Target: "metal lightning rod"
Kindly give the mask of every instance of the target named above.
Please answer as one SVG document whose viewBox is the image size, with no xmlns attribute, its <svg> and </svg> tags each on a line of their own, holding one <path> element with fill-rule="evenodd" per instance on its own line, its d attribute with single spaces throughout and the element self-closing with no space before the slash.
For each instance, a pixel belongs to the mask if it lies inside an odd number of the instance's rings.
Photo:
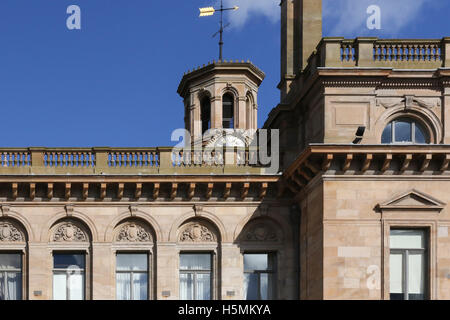
<svg viewBox="0 0 450 320">
<path fill-rule="evenodd" d="M 219 9 L 217 9 L 213 7 L 200 8 L 200 17 L 210 16 L 214 15 L 215 12 L 220 12 L 220 30 L 217 32 L 220 33 L 219 48 L 219 61 L 223 61 L 223 32 L 225 28 L 229 26 L 229 24 L 228 23 L 225 27 L 223 24 L 223 12 L 232 10 L 235 11 L 239 9 L 238 5 L 233 7 L 234 8 L 224 8 L 223 5 L 223 0 L 221 0 L 221 4 Z M 217 33 L 212 36 L 214 37 L 218 34 Z"/>
</svg>

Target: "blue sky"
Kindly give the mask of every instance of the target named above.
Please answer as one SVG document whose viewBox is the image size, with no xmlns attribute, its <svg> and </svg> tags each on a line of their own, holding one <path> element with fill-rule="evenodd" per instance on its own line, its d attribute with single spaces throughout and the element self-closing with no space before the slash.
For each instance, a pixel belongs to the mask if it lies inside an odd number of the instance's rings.
<svg viewBox="0 0 450 320">
<path fill-rule="evenodd" d="M 5 147 L 48 146 L 150 146 L 171 145 L 170 136 L 173 129 L 183 127 L 183 103 L 176 90 L 184 71 L 218 58 L 217 40 L 210 36 L 218 30 L 218 20 L 213 17 L 198 19 L 198 8 L 216 3 L 211 0 L 175 0 L 170 2 L 161 0 L 1 0 L 0 5 L 0 70 L 1 145 Z M 450 35 L 448 19 L 450 0 L 324 0 L 324 36 L 377 36 L 387 38 L 439 38 Z M 225 36 L 225 59 L 249 59 L 266 73 L 267 77 L 260 89 L 259 104 L 259 126 L 263 124 L 269 112 L 279 102 L 279 93 L 276 86 L 279 81 L 279 53 L 280 49 L 279 0 L 224 0 L 229 4 L 237 4 L 242 8 L 229 18 L 233 24 Z M 366 8 L 373 3 L 379 5 L 382 11 L 382 30 L 369 31 L 366 27 Z M 66 28 L 67 7 L 73 4 L 80 6 L 82 15 L 82 30 L 71 31 Z"/>
</svg>

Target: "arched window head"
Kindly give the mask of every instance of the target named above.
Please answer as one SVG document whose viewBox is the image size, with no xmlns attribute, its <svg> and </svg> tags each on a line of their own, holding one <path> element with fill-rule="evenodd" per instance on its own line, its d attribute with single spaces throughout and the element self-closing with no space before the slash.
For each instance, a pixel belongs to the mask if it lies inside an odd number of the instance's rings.
<svg viewBox="0 0 450 320">
<path fill-rule="evenodd" d="M 204 97 L 201 101 L 201 112 L 202 130 L 202 134 L 204 134 L 207 130 L 211 129 L 211 103 L 209 97 Z"/>
<path fill-rule="evenodd" d="M 223 128 L 226 129 L 233 129 L 234 127 L 234 96 L 228 93 L 223 96 L 222 102 L 223 104 L 223 115 L 222 113 L 223 121 Z"/>
<path fill-rule="evenodd" d="M 430 139 L 424 126 L 418 122 L 412 119 L 406 118 L 399 118 L 389 123 L 385 128 L 382 134 L 381 144 L 426 144 L 430 143 Z"/>
</svg>

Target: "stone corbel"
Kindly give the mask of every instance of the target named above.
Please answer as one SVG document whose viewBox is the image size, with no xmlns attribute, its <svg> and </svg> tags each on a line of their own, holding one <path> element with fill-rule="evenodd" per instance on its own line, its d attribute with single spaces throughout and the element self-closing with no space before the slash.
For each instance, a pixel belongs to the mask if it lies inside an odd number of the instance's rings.
<svg viewBox="0 0 450 320">
<path fill-rule="evenodd" d="M 18 183 L 12 183 L 12 199 L 15 200 L 17 199 L 18 193 Z"/>
<path fill-rule="evenodd" d="M 226 183 L 224 191 L 223 197 L 226 201 L 230 195 L 231 191 L 232 183 Z"/>
<path fill-rule="evenodd" d="M 248 195 L 250 184 L 251 183 L 244 183 L 241 190 L 241 199 L 244 200 Z"/>
<path fill-rule="evenodd" d="M 50 201 L 53 198 L 54 184 L 52 183 L 48 183 L 47 186 L 47 197 Z"/>
<path fill-rule="evenodd" d="M 100 199 L 103 200 L 105 199 L 106 195 L 107 184 L 105 183 L 101 183 L 100 190 Z"/>
<path fill-rule="evenodd" d="M 211 198 L 214 185 L 213 183 L 208 183 L 205 197 L 208 201 Z"/>
<path fill-rule="evenodd" d="M 124 183 L 118 183 L 117 197 L 120 201 L 123 197 L 124 191 Z"/>
<path fill-rule="evenodd" d="M 66 183 L 65 186 L 65 199 L 68 200 L 69 200 L 69 199 L 71 195 L 71 183 Z"/>
<path fill-rule="evenodd" d="M 160 185 L 159 183 L 154 183 L 153 195 L 153 199 L 155 200 L 159 197 Z"/>
<path fill-rule="evenodd" d="M 178 183 L 172 183 L 171 185 L 170 200 L 174 200 L 177 194 L 178 187 Z"/>
<path fill-rule="evenodd" d="M 82 197 L 84 201 L 85 200 L 88 198 L 89 184 L 90 183 L 83 183 Z"/>
<path fill-rule="evenodd" d="M 35 183 L 30 183 L 30 199 L 33 200 L 35 199 L 36 189 L 35 191 L 36 185 Z"/>
<path fill-rule="evenodd" d="M 187 195 L 189 200 L 191 200 L 194 196 L 196 187 L 196 183 L 190 183 L 189 186 L 188 195 Z"/>
<path fill-rule="evenodd" d="M 135 198 L 137 200 L 139 200 L 142 195 L 142 183 L 136 183 Z"/>
<path fill-rule="evenodd" d="M 261 186 L 259 196 L 259 200 L 262 201 L 265 197 L 267 193 L 268 185 L 268 183 L 261 183 Z"/>
</svg>

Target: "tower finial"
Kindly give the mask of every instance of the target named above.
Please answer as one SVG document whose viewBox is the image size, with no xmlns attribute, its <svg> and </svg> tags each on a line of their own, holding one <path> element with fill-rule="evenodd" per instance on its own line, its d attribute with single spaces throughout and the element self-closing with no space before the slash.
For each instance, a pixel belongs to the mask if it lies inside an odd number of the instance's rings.
<svg viewBox="0 0 450 320">
<path fill-rule="evenodd" d="M 215 9 L 214 7 L 210 7 L 200 8 L 200 17 L 208 16 L 212 16 L 217 11 L 221 12 L 220 13 L 220 30 L 213 35 L 213 39 L 217 34 L 220 34 L 219 47 L 219 61 L 223 61 L 223 33 L 224 29 L 228 27 L 230 25 L 229 23 L 224 26 L 223 21 L 223 12 L 231 10 L 235 11 L 239 9 L 238 5 L 233 7 L 234 8 L 224 8 L 223 5 L 223 0 L 221 0 L 220 9 Z"/>
</svg>

